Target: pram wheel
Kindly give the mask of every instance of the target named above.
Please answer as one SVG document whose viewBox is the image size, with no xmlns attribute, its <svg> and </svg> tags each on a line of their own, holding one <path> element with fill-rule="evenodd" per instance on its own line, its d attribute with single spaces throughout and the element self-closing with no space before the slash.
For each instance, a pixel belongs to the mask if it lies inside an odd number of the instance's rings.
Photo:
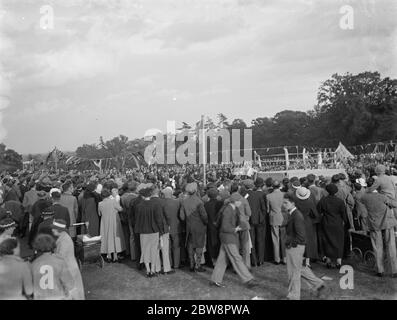
<svg viewBox="0 0 397 320">
<path fill-rule="evenodd" d="M 364 259 L 366 266 L 372 269 L 374 269 L 376 265 L 376 261 L 375 254 L 371 251 L 367 251 L 366 253 L 365 251 Z"/>
<path fill-rule="evenodd" d="M 352 249 L 352 258 L 355 263 L 361 263 L 363 260 L 363 256 L 362 251 L 358 248 L 356 247 Z"/>
</svg>

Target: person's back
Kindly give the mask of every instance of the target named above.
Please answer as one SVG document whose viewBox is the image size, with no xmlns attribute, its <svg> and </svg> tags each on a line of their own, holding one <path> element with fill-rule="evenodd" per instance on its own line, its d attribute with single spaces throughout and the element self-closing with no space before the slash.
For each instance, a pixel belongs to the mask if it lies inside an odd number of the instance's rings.
<svg viewBox="0 0 397 320">
<path fill-rule="evenodd" d="M 24 194 L 23 202 L 23 206 L 25 210 L 25 212 L 27 212 L 31 214 L 32 207 L 34 203 L 38 200 L 37 192 L 35 188 L 31 189 Z"/>
<path fill-rule="evenodd" d="M 380 193 L 385 195 L 392 199 L 396 199 L 396 190 L 395 186 L 391 177 L 386 175 L 387 174 L 380 174 L 375 181 L 373 189 L 378 189 Z"/>
<path fill-rule="evenodd" d="M 32 289 L 32 276 L 30 268 L 28 263 L 24 262 L 21 258 L 14 255 L 5 255 L 0 258 L 0 300 L 13 300 L 26 299 L 23 294 L 22 290 L 31 293 Z"/>
<path fill-rule="evenodd" d="M 375 169 L 375 171 L 377 175 L 377 177 L 375 181 L 372 186 L 367 189 L 370 191 L 378 190 L 379 192 L 380 193 L 385 195 L 392 199 L 396 199 L 397 195 L 397 192 L 393 179 L 385 174 L 385 166 L 383 165 L 378 165 Z"/>
<path fill-rule="evenodd" d="M 263 192 L 258 190 L 256 191 L 249 190 L 247 195 L 249 195 L 247 199 L 249 203 L 251 210 L 251 216 L 250 221 L 252 225 L 264 224 L 265 220 L 266 205 L 265 202 L 265 196 Z"/>
<path fill-rule="evenodd" d="M 171 234 L 178 233 L 182 232 L 179 217 L 178 217 L 181 204 L 180 199 L 167 198 L 163 200 L 163 206 L 164 214 L 170 227 L 170 232 Z"/>
<path fill-rule="evenodd" d="M 155 202 L 158 200 L 148 200 L 144 199 L 138 203 L 135 208 L 135 232 L 141 234 L 148 234 L 155 233 L 159 232 L 162 225 L 163 225 L 162 214 L 162 209 L 158 203 Z"/>
<path fill-rule="evenodd" d="M 62 206 L 67 208 L 69 215 L 70 225 L 72 225 L 76 223 L 78 214 L 78 205 L 76 197 L 69 193 L 62 193 L 59 203 Z M 71 226 L 70 231 L 72 237 L 75 236 L 75 228 Z"/>
<path fill-rule="evenodd" d="M 34 220 L 36 220 L 41 217 L 42 212 L 47 211 L 48 207 L 52 206 L 51 205 L 51 203 L 49 200 L 45 199 L 38 199 L 33 205 L 32 207 L 31 214 L 32 215 Z"/>
<path fill-rule="evenodd" d="M 367 192 L 361 197 L 361 201 L 367 209 L 369 229 L 372 230 L 382 230 L 386 229 L 391 228 L 397 225 L 397 221 L 394 216 L 390 206 L 397 207 L 397 202 L 391 199 L 386 196 L 375 191 L 376 192 Z"/>
<path fill-rule="evenodd" d="M 186 223 L 189 224 L 195 224 L 199 226 L 205 227 L 205 222 L 202 221 L 200 209 L 201 205 L 204 209 L 204 205 L 202 201 L 197 195 L 193 194 L 182 200 L 182 204 L 181 205 L 186 218 Z"/>
<path fill-rule="evenodd" d="M 273 225 L 282 225 L 283 221 L 282 208 L 282 206 L 284 195 L 280 190 L 281 189 L 275 188 L 274 191 L 266 196 L 269 209 L 270 220 L 270 224 Z"/>
<path fill-rule="evenodd" d="M 64 259 L 55 254 L 46 252 L 35 259 L 32 263 L 32 268 L 34 292 L 34 299 L 39 300 L 60 300 L 68 298 L 70 292 L 74 287 L 74 281 L 66 263 Z"/>
<path fill-rule="evenodd" d="M 53 205 L 48 208 L 48 210 L 53 212 L 54 214 L 54 219 L 58 219 L 65 220 L 68 228 L 70 227 L 70 217 L 69 212 L 67 208 L 58 203 L 54 203 Z"/>
</svg>

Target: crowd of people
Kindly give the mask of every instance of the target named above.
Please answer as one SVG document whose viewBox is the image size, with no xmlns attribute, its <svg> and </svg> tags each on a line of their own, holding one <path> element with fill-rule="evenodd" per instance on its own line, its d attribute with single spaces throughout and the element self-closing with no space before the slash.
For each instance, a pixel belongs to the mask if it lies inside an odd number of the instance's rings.
<svg viewBox="0 0 397 320">
<path fill-rule="evenodd" d="M 79 233 L 101 238 L 101 253 L 107 263 L 121 262 L 125 259 L 136 261 L 137 267 L 149 278 L 172 274 L 179 268 L 188 267 L 191 272 L 203 272 L 212 267 L 211 285 L 224 288 L 223 277 L 229 262 L 245 286 L 252 287 L 259 284 L 250 271 L 269 261 L 277 265 L 287 265 L 289 283 L 287 299 L 300 299 L 301 278 L 305 279 L 313 291 L 319 294 L 325 289 L 324 281 L 316 277 L 311 270 L 312 263 L 323 263 L 329 268 L 338 268 L 350 254 L 350 230 L 360 230 L 370 237 L 377 262 L 376 276 L 385 277 L 383 253 L 386 249 L 391 265 L 392 277 L 397 277 L 397 264 L 395 234 L 397 226 L 397 178 L 394 165 L 379 164 L 372 169 L 350 167 L 348 176 L 342 173 L 327 177 L 318 177 L 312 174 L 300 178 L 292 177 L 281 180 L 234 176 L 231 166 L 210 166 L 207 173 L 208 183 L 203 183 L 200 166 L 146 168 L 142 170 L 130 170 L 123 174 L 113 171 L 102 173 L 92 171 L 22 172 L 2 175 L 0 191 L 0 299 L 84 299 L 84 287 L 79 267 L 75 257 L 74 242 Z M 26 261 L 20 257 L 21 241 L 27 241 L 34 254 Z"/>
</svg>

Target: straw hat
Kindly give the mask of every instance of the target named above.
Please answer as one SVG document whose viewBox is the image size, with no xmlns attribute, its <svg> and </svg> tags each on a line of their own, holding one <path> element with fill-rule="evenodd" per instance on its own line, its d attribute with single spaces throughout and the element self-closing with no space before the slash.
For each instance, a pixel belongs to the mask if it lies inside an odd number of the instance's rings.
<svg viewBox="0 0 397 320">
<path fill-rule="evenodd" d="M 310 196 L 310 190 L 304 187 L 300 187 L 296 189 L 296 194 L 297 198 L 301 200 L 305 200 L 309 198 Z"/>
</svg>

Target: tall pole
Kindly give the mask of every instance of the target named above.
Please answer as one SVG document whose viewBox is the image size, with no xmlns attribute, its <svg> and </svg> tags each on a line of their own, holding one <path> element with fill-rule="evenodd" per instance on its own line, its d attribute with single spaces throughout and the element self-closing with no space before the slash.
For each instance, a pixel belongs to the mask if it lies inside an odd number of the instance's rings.
<svg viewBox="0 0 397 320">
<path fill-rule="evenodd" d="M 55 154 L 54 156 L 55 166 L 55 170 L 57 173 L 58 167 L 58 158 L 57 149 L 55 146 L 54 150 Z"/>
<path fill-rule="evenodd" d="M 202 142 L 203 151 L 202 149 L 203 157 L 203 181 L 204 187 L 206 184 L 206 148 L 206 136 L 204 128 L 204 115 L 201 116 L 202 128 L 202 138 L 203 144 Z"/>
</svg>

